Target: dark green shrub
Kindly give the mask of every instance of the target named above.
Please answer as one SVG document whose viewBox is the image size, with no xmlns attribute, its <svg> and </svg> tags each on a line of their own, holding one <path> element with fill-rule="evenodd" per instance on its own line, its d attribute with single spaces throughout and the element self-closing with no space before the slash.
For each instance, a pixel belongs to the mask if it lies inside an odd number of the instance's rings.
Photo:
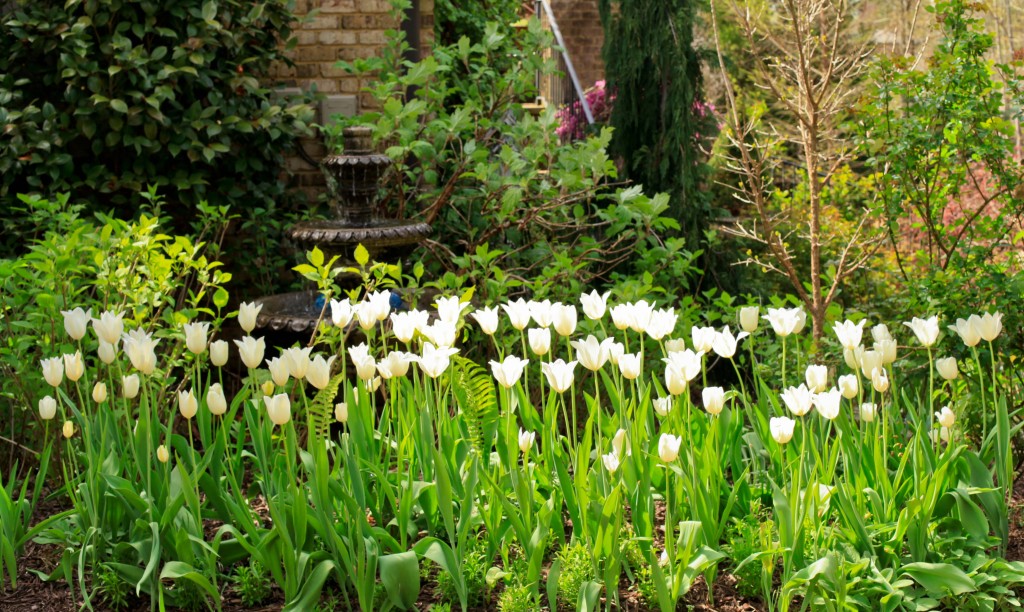
<svg viewBox="0 0 1024 612">
<path fill-rule="evenodd" d="M 198 0 L 169 1 L 139 0 L 43 0 L 21 4 L 4 18 L 0 40 L 0 162 L 0 207 L 18 213 L 17 193 L 36 193 L 46 197 L 65 192 L 92 210 L 116 210 L 119 217 L 132 217 L 140 201 L 137 195 L 149 185 L 156 185 L 168 200 L 177 230 L 183 230 L 201 200 L 217 207 L 238 201 L 272 214 L 284 195 L 282 156 L 312 116 L 309 105 L 278 99 L 265 81 L 271 64 L 286 61 L 283 44 L 290 36 L 294 18 L 289 0 L 257 2 Z M 7 217 L 16 233 L 36 231 L 29 218 L 17 214 Z"/>
</svg>

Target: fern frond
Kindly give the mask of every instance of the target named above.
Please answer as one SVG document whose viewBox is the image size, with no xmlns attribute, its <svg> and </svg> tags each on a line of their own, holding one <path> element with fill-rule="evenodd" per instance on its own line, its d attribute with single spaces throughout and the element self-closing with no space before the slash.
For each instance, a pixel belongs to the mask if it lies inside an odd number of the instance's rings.
<svg viewBox="0 0 1024 612">
<path fill-rule="evenodd" d="M 493 438 L 498 422 L 498 406 L 493 378 L 488 370 L 480 365 L 462 356 L 457 355 L 452 357 L 451 382 L 453 391 L 464 419 L 469 439 L 474 449 L 481 453 L 489 452 L 491 443 L 489 438 Z"/>
<path fill-rule="evenodd" d="M 320 440 L 326 440 L 330 434 L 330 426 L 334 419 L 334 401 L 343 380 L 343 373 L 339 373 L 331 379 L 326 387 L 318 392 L 309 408 L 312 433 Z"/>
</svg>

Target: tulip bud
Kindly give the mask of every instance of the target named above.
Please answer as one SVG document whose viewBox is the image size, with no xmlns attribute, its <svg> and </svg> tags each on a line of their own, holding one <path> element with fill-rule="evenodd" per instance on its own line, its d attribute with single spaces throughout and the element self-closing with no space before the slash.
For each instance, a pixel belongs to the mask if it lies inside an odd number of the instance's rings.
<svg viewBox="0 0 1024 612">
<path fill-rule="evenodd" d="M 91 309 L 86 311 L 80 307 L 67 311 L 61 311 L 64 317 L 64 322 L 65 330 L 72 339 L 76 340 L 80 340 L 85 336 L 89 322 L 91 321 Z"/>
<path fill-rule="evenodd" d="M 192 390 L 182 391 L 178 392 L 179 406 L 179 410 L 182 416 L 187 419 L 191 419 L 198 412 L 198 402 Z"/>
<path fill-rule="evenodd" d="M 628 380 L 634 380 L 639 377 L 641 370 L 641 362 L 639 352 L 632 354 L 623 354 L 619 359 L 618 366 L 623 377 Z"/>
<path fill-rule="evenodd" d="M 157 459 L 162 463 L 166 463 L 169 461 L 170 457 L 169 451 L 165 445 L 162 444 L 157 447 L 156 453 Z"/>
<path fill-rule="evenodd" d="M 105 364 L 110 365 L 116 360 L 116 346 L 100 339 L 97 353 L 101 361 Z"/>
<path fill-rule="evenodd" d="M 828 388 L 828 371 L 826 366 L 822 365 L 811 365 L 806 368 L 805 376 L 807 387 L 813 393 L 819 393 Z"/>
<path fill-rule="evenodd" d="M 73 422 L 68 420 L 63 423 L 62 432 L 63 436 L 67 439 L 69 439 L 73 437 L 75 433 L 75 428 Z"/>
<path fill-rule="evenodd" d="M 951 436 L 951 432 L 950 428 L 944 427 L 939 427 L 938 429 L 934 429 L 929 432 L 929 435 L 933 443 L 938 444 L 939 441 L 945 442 L 949 442 Z"/>
<path fill-rule="evenodd" d="M 673 338 L 665 341 L 664 344 L 665 353 L 680 352 L 685 351 L 686 347 L 685 340 L 682 338 Z"/>
<path fill-rule="evenodd" d="M 550 349 L 551 339 L 551 333 L 549 328 L 532 328 L 528 330 L 528 340 L 532 351 L 538 356 L 542 356 L 548 353 Z"/>
<path fill-rule="evenodd" d="M 73 354 L 66 354 L 63 356 L 65 369 L 65 374 L 70 381 L 77 382 L 84 374 L 84 360 L 80 350 Z"/>
<path fill-rule="evenodd" d="M 229 344 L 224 340 L 215 340 L 210 345 L 210 359 L 213 366 L 222 367 L 227 363 L 229 355 Z"/>
<path fill-rule="evenodd" d="M 286 425 L 291 420 L 291 408 L 290 401 L 287 395 L 282 393 L 271 397 L 263 397 L 267 408 L 268 415 L 273 423 L 278 426 Z"/>
<path fill-rule="evenodd" d="M 672 407 L 672 397 L 665 397 L 663 398 L 657 398 L 653 400 L 653 406 L 657 415 L 664 417 L 668 415 Z"/>
<path fill-rule="evenodd" d="M 227 402 L 221 383 L 214 383 L 208 388 L 206 399 L 207 405 L 210 411 L 213 415 L 218 416 L 225 414 L 227 407 Z"/>
<path fill-rule="evenodd" d="M 739 309 L 739 324 L 741 329 L 749 334 L 755 332 L 758 326 L 759 320 L 759 306 L 748 306 Z"/>
<path fill-rule="evenodd" d="M 872 373 L 872 385 L 875 390 L 880 393 L 883 393 L 889 389 L 889 379 L 886 370 L 882 368 L 876 368 Z"/>
<path fill-rule="evenodd" d="M 39 400 L 38 407 L 40 418 L 44 420 L 52 420 L 55 416 L 57 408 L 57 401 L 51 396 L 47 395 Z"/>
<path fill-rule="evenodd" d="M 609 473 L 610 474 L 614 474 L 620 466 L 620 460 L 619 455 L 614 452 L 611 452 L 606 454 L 602 455 L 602 461 L 604 466 Z"/>
<path fill-rule="evenodd" d="M 94 386 L 92 392 L 92 398 L 95 403 L 99 404 L 105 402 L 108 396 L 106 384 L 102 382 L 97 382 Z"/>
<path fill-rule="evenodd" d="M 44 378 L 49 385 L 53 387 L 57 387 L 61 385 L 64 375 L 64 366 L 62 357 L 53 357 L 55 358 L 43 359 L 41 363 Z"/>
<path fill-rule="evenodd" d="M 870 422 L 874 421 L 877 410 L 877 406 L 872 403 L 863 403 L 860 408 L 860 417 L 862 421 L 866 422 Z"/>
<path fill-rule="evenodd" d="M 263 304 L 258 304 L 254 302 L 240 304 L 238 318 L 240 327 L 248 334 L 252 332 L 256 325 L 258 315 L 262 309 Z M 252 368 L 257 366 L 248 366 Z"/>
<path fill-rule="evenodd" d="M 265 361 L 271 375 L 272 380 L 275 385 L 279 387 L 284 387 L 287 383 L 290 377 L 288 363 L 284 357 L 275 357 Z"/>
<path fill-rule="evenodd" d="M 618 457 L 631 456 L 631 447 L 626 430 L 621 428 L 617 430 L 612 439 L 612 447 L 614 452 Z"/>
<path fill-rule="evenodd" d="M 127 376 L 122 376 L 122 395 L 128 399 L 133 399 L 138 396 L 140 385 L 140 380 L 138 374 L 132 374 Z"/>
<path fill-rule="evenodd" d="M 719 415 L 723 409 L 725 398 L 725 390 L 721 387 L 705 387 L 702 391 L 702 400 L 706 411 L 712 415 Z"/>
<path fill-rule="evenodd" d="M 772 438 L 779 444 L 785 444 L 792 440 L 795 426 L 795 421 L 787 417 L 772 417 L 769 424 Z"/>
<path fill-rule="evenodd" d="M 678 458 L 680 446 L 682 441 L 681 437 L 663 433 L 659 439 L 658 448 L 659 458 L 666 463 L 670 463 L 674 461 Z"/>
<path fill-rule="evenodd" d="M 956 379 L 959 373 L 957 363 L 955 357 L 948 357 L 935 360 L 935 366 L 937 371 L 942 378 L 946 380 L 951 380 Z"/>
<path fill-rule="evenodd" d="M 518 446 L 523 455 L 527 455 L 535 442 L 535 432 L 529 431 L 525 431 L 520 427 L 518 435 Z"/>
<path fill-rule="evenodd" d="M 858 395 L 859 391 L 858 379 L 856 375 L 852 374 L 839 376 L 838 385 L 843 397 L 847 399 L 852 399 Z"/>
<path fill-rule="evenodd" d="M 336 421 L 340 423 L 346 423 L 349 416 L 347 403 L 341 402 L 335 405 L 334 413 Z"/>
<path fill-rule="evenodd" d="M 557 334 L 563 337 L 570 336 L 575 330 L 577 326 L 577 312 L 575 306 L 562 304 L 558 303 L 553 308 L 553 318 L 552 323 Z"/>
<path fill-rule="evenodd" d="M 207 322 L 202 323 L 195 322 L 182 325 L 186 339 L 186 348 L 192 353 L 197 355 L 203 353 L 207 347 L 209 323 Z"/>
<path fill-rule="evenodd" d="M 944 406 L 940 411 L 935 413 L 936 420 L 943 428 L 951 428 L 955 425 L 956 415 L 948 406 Z"/>
<path fill-rule="evenodd" d="M 264 396 L 269 396 L 273 394 L 275 389 L 274 383 L 271 381 L 265 381 L 261 386 L 261 390 Z"/>
</svg>

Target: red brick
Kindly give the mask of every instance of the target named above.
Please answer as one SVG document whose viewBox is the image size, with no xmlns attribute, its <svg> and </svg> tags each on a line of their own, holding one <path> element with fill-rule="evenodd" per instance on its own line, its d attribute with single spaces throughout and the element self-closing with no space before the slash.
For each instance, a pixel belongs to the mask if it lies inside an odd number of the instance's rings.
<svg viewBox="0 0 1024 612">
<path fill-rule="evenodd" d="M 320 0 L 320 4 L 319 9 L 321 13 L 349 13 L 356 12 L 356 4 L 355 0 Z"/>
</svg>

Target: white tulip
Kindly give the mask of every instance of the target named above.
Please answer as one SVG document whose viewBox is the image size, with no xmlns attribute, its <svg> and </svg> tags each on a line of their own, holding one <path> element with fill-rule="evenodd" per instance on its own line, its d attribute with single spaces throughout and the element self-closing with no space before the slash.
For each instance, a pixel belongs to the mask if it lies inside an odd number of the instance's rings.
<svg viewBox="0 0 1024 612">
<path fill-rule="evenodd" d="M 609 356 L 608 342 L 599 341 L 594 335 L 588 335 L 585 340 L 570 341 L 570 345 L 576 349 L 576 356 L 579 363 L 589 370 L 593 371 L 597 371 L 607 363 Z"/>
<path fill-rule="evenodd" d="M 496 331 L 499 323 L 498 308 L 496 305 L 495 307 L 479 309 L 470 314 L 477 322 L 481 330 L 487 335 L 493 335 Z"/>
<path fill-rule="evenodd" d="M 435 347 L 431 342 L 424 342 L 422 349 L 422 355 L 415 357 L 420 366 L 421 370 L 428 376 L 432 378 L 437 378 L 447 369 L 450 364 L 450 357 L 459 352 L 459 349 L 448 347 Z"/>
<path fill-rule="evenodd" d="M 976 315 L 972 315 L 966 320 L 962 319 L 957 319 L 955 326 L 949 326 L 949 329 L 957 333 L 966 346 L 971 347 L 977 346 L 981 339 L 981 335 L 979 326 L 981 319 Z"/>
<path fill-rule="evenodd" d="M 805 378 L 808 389 L 813 393 L 819 393 L 828 388 L 828 371 L 826 366 L 822 365 L 812 365 L 807 366 L 805 374 Z"/>
<path fill-rule="evenodd" d="M 951 380 L 956 379 L 959 373 L 957 363 L 955 357 L 939 358 L 935 360 L 935 366 L 937 371 L 942 378 L 946 380 Z"/>
<path fill-rule="evenodd" d="M 372 379 L 376 373 L 376 362 L 373 356 L 369 355 L 369 347 L 364 343 L 347 348 L 351 360 L 356 369 L 356 372 L 359 379 L 365 381 Z M 428 342 L 427 345 L 434 346 Z"/>
<path fill-rule="evenodd" d="M 259 367 L 263 360 L 265 349 L 265 341 L 262 337 L 257 339 L 250 336 L 246 336 L 239 340 L 234 341 L 239 350 L 239 355 L 244 365 L 248 368 L 253 369 Z"/>
<path fill-rule="evenodd" d="M 528 304 L 531 317 L 538 326 L 542 328 L 546 328 L 550 326 L 553 320 L 554 313 L 553 306 L 550 300 L 538 301 L 531 300 Z"/>
<path fill-rule="evenodd" d="M 452 296 L 450 297 L 439 297 L 436 303 L 436 307 L 439 319 L 446 322 L 457 324 L 461 317 L 462 312 L 472 305 L 468 302 L 462 302 L 458 296 Z"/>
<path fill-rule="evenodd" d="M 41 365 L 44 378 L 49 385 L 53 387 L 57 387 L 61 385 L 64 375 L 64 363 L 62 357 L 55 357 L 41 360 Z"/>
<path fill-rule="evenodd" d="M 81 351 L 77 351 L 73 354 L 67 354 L 63 355 L 64 363 L 65 376 L 73 382 L 77 382 L 84 374 L 84 360 Z"/>
<path fill-rule="evenodd" d="M 102 382 L 95 382 L 91 395 L 94 402 L 98 404 L 105 402 L 108 396 L 106 384 Z"/>
<path fill-rule="evenodd" d="M 250 303 L 241 303 L 239 307 L 238 318 L 240 327 L 248 334 L 252 332 L 256 325 L 257 318 L 263 307 L 263 303 L 248 302 Z"/>
<path fill-rule="evenodd" d="M 865 422 L 870 422 L 874 421 L 877 411 L 877 406 L 873 403 L 862 403 L 860 407 L 860 419 Z"/>
<path fill-rule="evenodd" d="M 956 417 L 955 413 L 948 406 L 944 406 L 940 411 L 935 413 L 936 420 L 943 428 L 951 428 L 955 425 Z"/>
<path fill-rule="evenodd" d="M 639 352 L 631 354 L 624 354 L 619 358 L 618 365 L 621 373 L 624 378 L 628 380 L 634 380 L 640 376 L 642 366 Z"/>
<path fill-rule="evenodd" d="M 994 313 L 986 313 L 981 316 L 979 324 L 977 326 L 981 338 L 987 342 L 993 341 L 1000 333 L 1002 329 L 1002 324 L 1001 322 L 1002 314 L 998 312 Z"/>
<path fill-rule="evenodd" d="M 515 329 L 521 331 L 529 324 L 531 316 L 529 303 L 522 298 L 515 301 L 511 301 L 501 305 L 501 307 L 509 318 L 511 326 Z"/>
<path fill-rule="evenodd" d="M 580 299 L 581 305 L 585 316 L 592 320 L 600 320 L 604 316 L 607 309 L 607 300 L 611 293 L 606 291 L 603 295 L 599 295 L 595 289 L 589 294 L 581 294 Z"/>
<path fill-rule="evenodd" d="M 141 329 L 131 330 L 123 336 L 123 342 L 124 350 L 134 367 L 143 374 L 149 375 L 154 372 L 156 365 L 156 356 L 155 349 L 159 341 L 153 339 L 151 334 Z"/>
<path fill-rule="evenodd" d="M 550 351 L 551 339 L 551 332 L 549 328 L 530 328 L 528 331 L 528 342 L 532 351 L 538 356 L 542 356 L 546 354 Z"/>
<path fill-rule="evenodd" d="M 657 342 L 674 331 L 678 320 L 678 316 L 673 308 L 655 310 L 652 313 L 646 331 L 649 336 Z"/>
<path fill-rule="evenodd" d="M 536 433 L 531 431 L 525 431 L 520 427 L 518 435 L 518 445 L 520 450 L 523 455 L 527 455 L 535 442 Z"/>
<path fill-rule="evenodd" d="M 691 336 L 694 351 L 705 353 L 712 351 L 717 332 L 713 327 L 707 327 L 699 328 L 695 326 L 691 328 Z"/>
<path fill-rule="evenodd" d="M 341 300 L 336 300 L 332 299 L 330 303 L 331 309 L 331 314 L 332 322 L 336 327 L 343 328 L 349 325 L 354 315 L 354 309 L 350 299 L 347 297 Z"/>
<path fill-rule="evenodd" d="M 719 415 L 723 409 L 725 400 L 725 390 L 721 387 L 705 387 L 702 391 L 702 399 L 705 410 L 712 415 Z"/>
<path fill-rule="evenodd" d="M 400 351 L 391 351 L 383 360 L 379 361 L 376 365 L 377 370 L 381 377 L 387 380 L 394 378 L 400 378 L 407 375 L 410 365 L 413 361 L 413 354 Z"/>
<path fill-rule="evenodd" d="M 912 329 L 918 340 L 923 346 L 928 347 L 934 345 L 938 337 L 939 331 L 938 316 L 934 316 L 924 319 L 914 317 L 911 322 L 905 322 L 904 325 Z"/>
<path fill-rule="evenodd" d="M 856 324 L 849 320 L 834 325 L 833 329 L 836 334 L 840 344 L 847 350 L 853 350 L 861 344 L 863 330 L 867 321 L 865 319 Z"/>
<path fill-rule="evenodd" d="M 264 400 L 267 410 L 268 415 L 274 425 L 282 426 L 288 423 L 291 419 L 291 406 L 289 398 L 287 394 L 282 393 L 274 396 L 265 396 Z"/>
<path fill-rule="evenodd" d="M 347 403 L 343 402 L 335 404 L 334 416 L 337 422 L 342 423 L 346 423 L 349 417 L 349 415 Z"/>
<path fill-rule="evenodd" d="M 191 322 L 183 325 L 186 341 L 186 348 L 194 354 L 198 355 L 202 353 L 206 350 L 208 341 L 208 330 L 211 323 L 205 322 Z"/>
<path fill-rule="evenodd" d="M 289 369 L 287 361 L 283 356 L 266 360 L 266 364 L 270 372 L 272 380 L 277 387 L 284 387 L 287 383 L 290 377 Z"/>
<path fill-rule="evenodd" d="M 844 398 L 848 399 L 852 399 L 858 395 L 859 391 L 859 385 L 857 376 L 853 374 L 846 374 L 848 375 L 843 375 L 838 378 L 838 386 Z"/>
<path fill-rule="evenodd" d="M 890 385 L 887 372 L 884 368 L 876 368 L 872 373 L 872 385 L 875 391 L 882 393 L 888 390 Z"/>
<path fill-rule="evenodd" d="M 64 318 L 64 326 L 66 331 L 71 338 L 75 340 L 80 340 L 85 336 L 89 324 L 91 320 L 91 309 L 86 311 L 80 307 L 67 311 L 61 311 Z"/>
<path fill-rule="evenodd" d="M 759 321 L 759 306 L 748 306 L 739 309 L 739 325 L 742 331 L 752 334 L 756 331 Z"/>
<path fill-rule="evenodd" d="M 578 362 L 574 361 L 566 363 L 561 358 L 551 363 L 542 363 L 541 368 L 549 384 L 556 392 L 563 393 L 571 387 L 574 379 L 574 369 Z"/>
<path fill-rule="evenodd" d="M 833 420 L 839 415 L 842 396 L 839 390 L 835 387 L 825 392 L 815 394 L 813 400 L 814 405 L 818 413 L 824 418 L 829 420 Z"/>
<path fill-rule="evenodd" d="M 771 435 L 774 440 L 780 444 L 785 444 L 791 441 L 794 431 L 795 425 L 795 421 L 787 417 L 772 417 L 769 423 Z"/>
<path fill-rule="evenodd" d="M 198 402 L 192 389 L 185 391 L 180 391 L 178 394 L 179 411 L 184 418 L 189 419 L 194 417 L 198 410 Z"/>
<path fill-rule="evenodd" d="M 668 463 L 675 461 L 678 457 L 682 439 L 681 437 L 670 434 L 662 433 L 659 439 L 658 448 L 659 457 L 663 462 Z"/>
<path fill-rule="evenodd" d="M 715 353 L 721 357 L 728 359 L 732 359 L 736 352 L 738 343 L 750 334 L 746 332 L 740 332 L 735 338 L 727 325 L 722 332 L 715 333 L 712 343 L 712 347 Z"/>
<path fill-rule="evenodd" d="M 558 336 L 567 337 L 573 334 L 577 327 L 578 317 L 575 306 L 558 303 L 553 306 L 553 317 L 552 324 Z"/>
<path fill-rule="evenodd" d="M 504 388 L 508 389 L 515 385 L 520 379 L 529 360 L 522 359 L 514 355 L 508 355 L 502 362 L 490 361 L 492 373 L 497 382 Z"/>
<path fill-rule="evenodd" d="M 664 417 L 668 415 L 672 408 L 673 400 L 671 396 L 670 397 L 658 398 L 654 399 L 652 403 L 655 411 L 659 416 Z"/>
<path fill-rule="evenodd" d="M 790 387 L 784 390 L 781 396 L 785 405 L 794 416 L 803 416 L 807 414 L 813 406 L 813 393 L 807 388 L 805 384 L 802 384 L 798 387 Z"/>
<path fill-rule="evenodd" d="M 207 389 L 206 403 L 212 415 L 219 416 L 225 414 L 227 410 L 228 406 L 227 400 L 221 383 L 214 383 Z"/>
<path fill-rule="evenodd" d="M 133 399 L 138 396 L 140 385 L 140 380 L 138 374 L 130 374 L 132 375 L 122 376 L 122 395 L 127 399 Z"/>
<path fill-rule="evenodd" d="M 102 312 L 99 319 L 92 319 L 92 324 L 98 338 L 102 341 L 112 345 L 116 345 L 120 341 L 123 330 L 123 312 L 114 313 L 109 311 Z"/>
<path fill-rule="evenodd" d="M 210 359 L 213 366 L 220 367 L 227 363 L 229 355 L 229 344 L 224 340 L 218 340 L 211 342 L 209 347 L 210 351 Z"/>
<path fill-rule="evenodd" d="M 325 360 L 322 355 L 318 355 L 311 361 L 305 376 L 306 380 L 314 387 L 321 390 L 327 387 L 330 382 L 330 370 L 333 362 L 337 357 L 333 355 Z"/>
<path fill-rule="evenodd" d="M 57 401 L 51 396 L 47 395 L 39 400 L 38 407 L 40 418 L 44 420 L 52 420 L 55 416 L 57 408 Z"/>
</svg>

